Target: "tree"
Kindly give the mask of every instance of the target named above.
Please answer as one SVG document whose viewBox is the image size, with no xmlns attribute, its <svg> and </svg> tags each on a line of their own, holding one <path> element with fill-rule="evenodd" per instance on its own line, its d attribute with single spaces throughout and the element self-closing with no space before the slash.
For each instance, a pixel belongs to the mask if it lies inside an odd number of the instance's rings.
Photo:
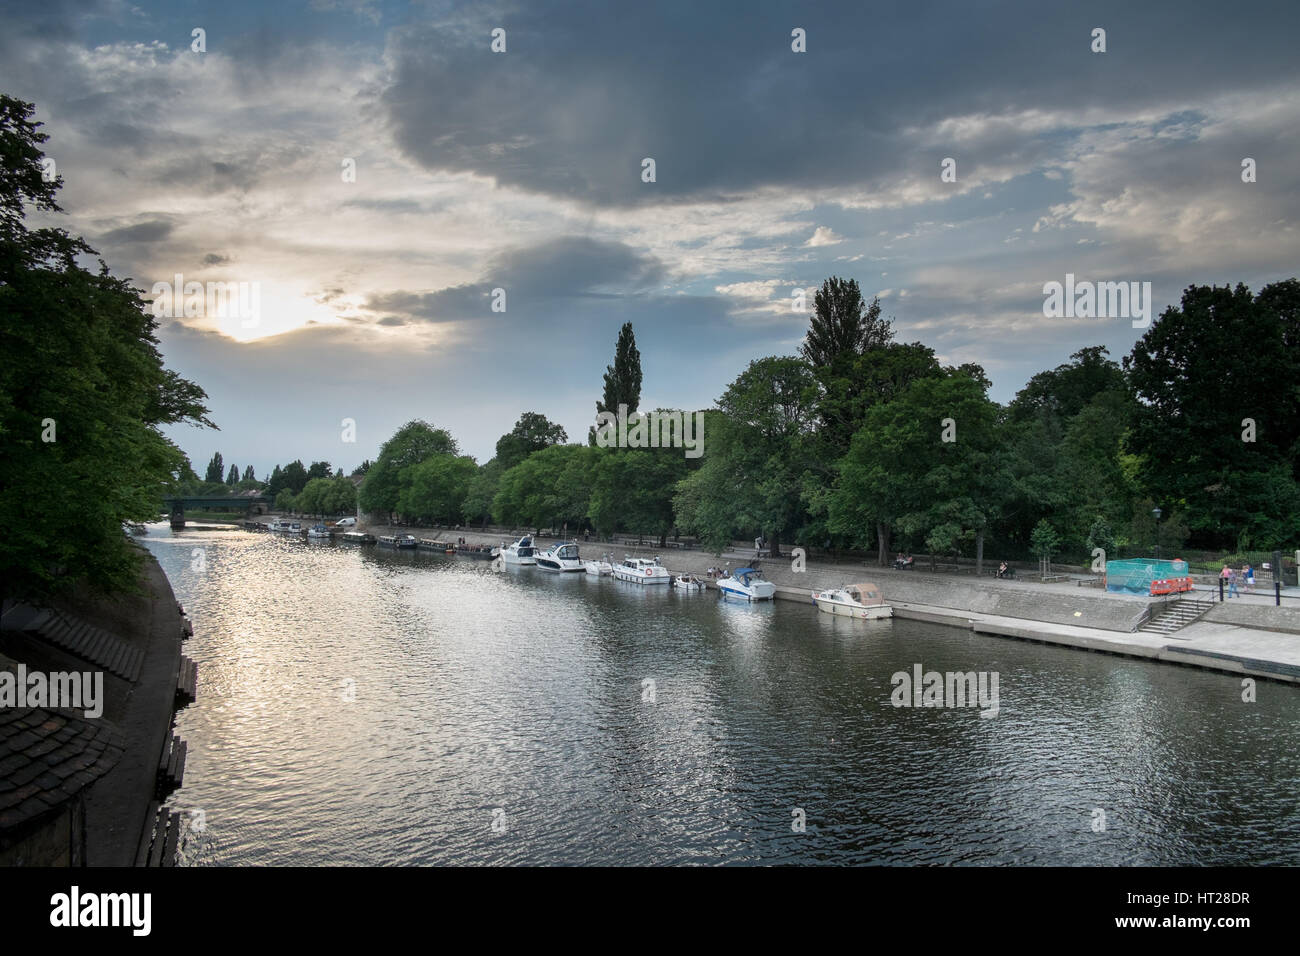
<svg viewBox="0 0 1300 956">
<path fill-rule="evenodd" d="M 330 493 L 330 485 L 331 479 L 317 477 L 309 480 L 301 492 L 294 497 L 293 507 L 302 514 L 324 516 Z"/>
<path fill-rule="evenodd" d="M 242 480 L 247 482 L 256 480 L 253 466 L 249 465 L 245 467 L 243 474 Z"/>
<path fill-rule="evenodd" d="M 839 466 L 839 479 L 830 497 L 828 527 L 859 545 L 868 544 L 874 527 L 880 565 L 887 563 L 890 535 L 894 528 L 909 536 L 924 535 L 930 553 L 953 553 L 967 538 L 975 543 L 977 563 L 981 563 L 985 533 L 999 512 L 1006 485 L 998 407 L 986 398 L 984 384 L 966 370 L 950 369 L 943 377 L 918 379 L 893 401 L 872 406 Z"/>
<path fill-rule="evenodd" d="M 238 484 L 240 480 L 238 467 L 236 465 L 232 464 L 229 472 L 225 480 L 225 483 L 230 486 Z"/>
<path fill-rule="evenodd" d="M 876 297 L 869 306 L 864 300 L 857 282 L 830 276 L 816 293 L 810 327 L 800 351 L 801 357 L 812 367 L 830 366 L 840 360 L 861 354 L 868 349 L 882 347 L 893 339 L 892 323 L 880 318 L 880 303 Z"/>
<path fill-rule="evenodd" d="M 468 486 L 462 508 L 462 512 L 468 521 L 481 520 L 484 530 L 492 512 L 493 500 L 497 492 L 501 475 L 505 471 L 498 459 L 494 458 L 479 468 Z"/>
<path fill-rule="evenodd" d="M 527 459 L 502 474 L 493 504 L 493 518 L 499 524 L 538 527 L 559 527 L 567 523 L 576 529 L 585 521 L 589 510 L 591 473 L 599 449 L 578 445 L 555 445 L 536 452 Z"/>
<path fill-rule="evenodd" d="M 1127 446 L 1144 461 L 1137 482 L 1152 499 L 1185 502 L 1185 518 L 1192 534 L 1202 545 L 1240 547 L 1247 541 L 1263 550 L 1294 541 L 1300 533 L 1300 511 L 1296 510 L 1297 443 L 1300 439 L 1300 308 L 1300 283 L 1293 279 L 1264 287 L 1255 297 L 1246 286 L 1190 286 L 1184 291 L 1179 308 L 1169 307 L 1136 344 L 1123 363 L 1138 402 Z"/>
<path fill-rule="evenodd" d="M 437 429 L 425 422 L 414 420 L 401 427 L 381 448 L 379 457 L 367 471 L 359 493 L 359 504 L 364 511 L 387 514 L 391 523 L 392 514 L 398 507 L 398 500 L 406 484 L 401 475 L 404 469 L 436 454 L 459 455 L 458 445 L 449 433 L 442 429 Z"/>
<path fill-rule="evenodd" d="M 284 487 L 285 481 L 283 471 L 278 464 L 274 468 L 266 486 L 266 493 L 274 499 Z"/>
<path fill-rule="evenodd" d="M 211 483 L 222 483 L 224 473 L 222 456 L 220 452 L 216 452 L 208 464 L 206 473 L 205 480 Z"/>
<path fill-rule="evenodd" d="M 565 429 L 539 413 L 524 412 L 511 431 L 497 440 L 495 458 L 504 470 L 508 469 L 521 462 L 532 453 L 546 447 L 567 442 L 568 438 Z"/>
<path fill-rule="evenodd" d="M 310 478 L 301 460 L 295 460 L 284 467 L 283 476 L 284 487 L 296 495 L 302 491 Z"/>
<path fill-rule="evenodd" d="M 82 269 L 77 260 L 98 255 L 83 241 L 56 227 L 28 229 L 24 219 L 31 209 L 47 215 L 62 211 L 55 200 L 62 179 L 46 180 L 40 145 L 46 141 L 31 104 L 0 94 L 0 437 L 5 451 L 0 456 L 0 526 L 0 597 L 42 600 L 82 582 L 103 593 L 137 588 L 140 552 L 122 533 L 122 523 L 152 520 L 162 508 L 161 495 L 190 471 L 185 454 L 161 433 L 160 426 L 183 423 L 211 427 L 203 389 L 164 367 L 155 334 L 157 323 L 136 289 L 112 276 L 102 259 L 97 273 Z"/>
<path fill-rule="evenodd" d="M 1062 420 L 1068 420 L 1079 414 L 1095 397 L 1107 392 L 1127 393 L 1128 389 L 1121 365 L 1108 358 L 1109 352 L 1103 345 L 1080 349 L 1072 354 L 1070 363 L 1060 365 L 1056 369 L 1035 374 L 1017 394 L 1009 407 L 1010 413 L 1015 420 L 1022 421 L 1044 410 Z"/>
<path fill-rule="evenodd" d="M 771 357 L 753 361 L 718 400 L 719 415 L 706 415 L 706 450 L 701 467 L 679 485 L 674 507 L 678 525 L 718 551 L 727 545 L 735 531 L 767 537 L 771 556 L 779 556 L 781 540 L 799 527 L 803 517 L 802 498 L 804 473 L 813 467 L 816 385 L 812 372 L 803 360 L 791 357 Z"/>
<path fill-rule="evenodd" d="M 284 487 L 275 498 L 275 510 L 285 513 L 291 513 L 296 509 L 295 494 L 289 489 Z"/>
<path fill-rule="evenodd" d="M 315 478 L 326 478 L 331 477 L 332 467 L 328 461 L 314 461 L 307 470 L 308 481 Z"/>
<path fill-rule="evenodd" d="M 1050 559 L 1060 546 L 1060 538 L 1055 529 L 1049 521 L 1042 518 L 1035 527 L 1031 537 L 1031 545 L 1035 554 L 1040 558 L 1045 569 L 1050 566 Z"/>
<path fill-rule="evenodd" d="M 327 506 L 327 513 L 334 515 L 347 514 L 354 514 L 357 508 L 357 487 L 350 478 L 336 476 L 331 482 L 331 491 L 326 500 Z"/>
<path fill-rule="evenodd" d="M 691 472 L 693 460 L 685 458 L 681 449 L 665 447 L 649 449 L 602 448 L 593 460 L 590 501 L 588 514 L 597 533 L 604 536 L 621 529 L 656 535 L 662 548 L 675 523 L 674 494 L 678 483 Z"/>
<path fill-rule="evenodd" d="M 472 457 L 447 454 L 436 454 L 403 470 L 402 475 L 404 486 L 399 496 L 398 509 L 403 515 L 416 519 L 451 525 L 462 521 L 462 507 L 468 493 L 469 487 L 477 471 L 477 465 Z"/>
<path fill-rule="evenodd" d="M 639 404 L 642 381 L 640 354 L 636 347 L 632 324 L 628 322 L 622 326 L 617 340 L 614 364 L 608 367 L 604 376 L 604 386 L 602 400 L 597 403 L 597 412 L 619 413 L 621 405 L 625 405 L 628 416 L 635 413 Z"/>
<path fill-rule="evenodd" d="M 372 464 L 371 460 L 367 459 L 351 471 L 353 476 L 365 476 Z"/>
</svg>

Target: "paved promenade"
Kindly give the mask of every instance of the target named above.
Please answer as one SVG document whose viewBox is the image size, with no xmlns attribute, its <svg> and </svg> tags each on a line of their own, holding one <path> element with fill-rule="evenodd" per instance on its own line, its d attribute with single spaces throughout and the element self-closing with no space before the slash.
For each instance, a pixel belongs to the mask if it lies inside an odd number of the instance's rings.
<svg viewBox="0 0 1300 956">
<path fill-rule="evenodd" d="M 898 617 L 967 628 L 974 634 L 1025 639 L 1088 650 L 1188 665 L 1249 676 L 1300 684 L 1300 605 L 1295 587 L 1284 591 L 1283 607 L 1274 607 L 1272 590 L 1259 583 L 1255 592 L 1218 605 L 1201 619 L 1169 635 L 1136 631 L 1152 600 L 1142 595 L 1113 594 L 1094 587 L 1081 587 L 1076 579 L 1045 583 L 1030 579 L 1000 580 L 988 575 L 896 571 L 848 561 L 837 563 L 806 561 L 806 571 L 794 572 L 789 555 L 779 559 L 763 558 L 762 574 L 778 586 L 777 599 L 811 604 L 812 591 L 865 580 L 877 582 Z M 753 551 L 738 550 L 718 555 L 704 551 L 578 541 L 584 559 L 610 553 L 616 562 L 626 555 L 660 558 L 671 571 L 703 575 L 710 566 L 729 566 L 732 570 L 752 563 Z M 507 537 L 499 532 L 450 531 L 392 528 L 377 524 L 366 529 L 375 534 L 411 533 L 418 537 L 465 538 L 471 543 L 499 544 Z M 1217 589 L 1198 589 L 1195 598 L 1217 600 Z M 546 547 L 553 539 L 541 538 L 538 543 Z"/>
</svg>

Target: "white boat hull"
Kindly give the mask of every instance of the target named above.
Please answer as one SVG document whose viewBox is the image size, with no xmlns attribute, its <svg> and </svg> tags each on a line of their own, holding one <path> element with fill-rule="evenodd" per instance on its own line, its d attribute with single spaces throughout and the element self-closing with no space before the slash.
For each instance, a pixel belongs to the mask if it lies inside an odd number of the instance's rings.
<svg viewBox="0 0 1300 956">
<path fill-rule="evenodd" d="M 539 557 L 535 563 L 540 569 L 550 571 L 563 573 L 582 572 L 586 570 L 582 563 L 578 561 L 564 560 L 559 560 L 543 557 Z"/>
<path fill-rule="evenodd" d="M 763 581 L 757 582 L 748 586 L 732 580 L 725 580 L 718 582 L 719 590 L 726 596 L 741 598 L 751 601 L 760 600 L 774 600 L 775 585 L 770 582 Z"/>
<path fill-rule="evenodd" d="M 585 570 L 588 575 L 597 576 L 607 576 L 612 574 L 614 568 L 609 563 L 592 561 L 586 563 Z"/>
<path fill-rule="evenodd" d="M 888 605 L 879 605 L 867 606 L 831 601 L 823 599 L 814 599 L 819 612 L 865 620 L 887 619 L 892 617 L 892 607 Z"/>
<path fill-rule="evenodd" d="M 612 573 L 617 579 L 643 585 L 668 585 L 671 580 L 668 574 L 647 574 L 635 571 L 625 571 L 616 567 Z"/>
<path fill-rule="evenodd" d="M 521 557 L 517 554 L 509 550 L 501 551 L 500 556 L 505 563 L 511 565 L 523 566 L 528 565 L 536 565 L 537 562 L 535 557 Z"/>
</svg>

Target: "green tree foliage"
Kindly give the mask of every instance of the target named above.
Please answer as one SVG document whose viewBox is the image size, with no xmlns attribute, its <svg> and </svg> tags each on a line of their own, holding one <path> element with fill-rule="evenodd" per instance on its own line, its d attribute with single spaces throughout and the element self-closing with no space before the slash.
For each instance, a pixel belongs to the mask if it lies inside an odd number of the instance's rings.
<svg viewBox="0 0 1300 956">
<path fill-rule="evenodd" d="M 1143 335 L 1124 364 L 1139 402 L 1128 446 L 1144 460 L 1138 479 L 1147 496 L 1159 501 L 1185 503 L 1184 515 L 1193 537 L 1204 545 L 1228 546 L 1240 550 L 1294 541 L 1300 534 L 1300 497 L 1296 494 L 1297 446 L 1300 434 L 1300 283 L 1293 279 L 1264 287 L 1256 296 L 1245 286 L 1192 286 L 1184 291 L 1179 308 L 1170 307 Z M 1254 434 L 1250 436 L 1248 418 L 1254 422 Z"/>
<path fill-rule="evenodd" d="M 402 473 L 404 487 L 399 495 L 397 510 L 408 518 L 452 525 L 461 523 L 463 506 L 471 483 L 477 472 L 477 465 L 472 457 L 447 454 L 434 454 L 423 461 L 407 467 Z"/>
<path fill-rule="evenodd" d="M 779 554 L 780 542 L 799 527 L 803 518 L 801 493 L 804 473 L 813 467 L 816 382 L 807 363 L 794 357 L 771 357 L 753 361 L 718 400 L 719 415 L 706 416 L 703 464 L 679 486 L 674 505 L 678 526 L 718 551 L 725 547 L 736 533 L 766 537 L 773 555 Z"/>
<path fill-rule="evenodd" d="M 539 413 L 524 412 L 511 431 L 498 440 L 495 450 L 495 457 L 504 471 L 521 462 L 534 452 L 553 445 L 566 443 L 568 439 L 565 429 Z"/>
<path fill-rule="evenodd" d="M 499 524 L 530 527 L 560 527 L 567 523 L 575 533 L 585 522 L 589 511 L 591 474 L 599 449 L 578 445 L 554 445 L 536 452 L 527 459 L 502 474 L 493 504 L 493 518 Z"/>
<path fill-rule="evenodd" d="M 284 513 L 292 512 L 296 510 L 295 494 L 289 488 L 284 488 L 275 496 L 275 506 L 276 510 Z"/>
<path fill-rule="evenodd" d="M 1035 554 L 1041 558 L 1050 559 L 1059 549 L 1061 542 L 1060 537 L 1053 525 L 1046 519 L 1042 519 L 1036 525 L 1031 535 L 1031 546 Z"/>
<path fill-rule="evenodd" d="M 277 464 L 273 469 L 272 473 L 266 484 L 266 492 L 274 499 L 285 486 L 285 481 L 282 468 Z"/>
<path fill-rule="evenodd" d="M 308 480 L 319 478 L 326 478 L 331 476 L 333 470 L 331 464 L 327 461 L 314 461 L 307 470 L 307 474 Z"/>
<path fill-rule="evenodd" d="M 836 365 L 873 348 L 883 347 L 893 339 L 892 323 L 880 318 L 880 305 L 878 299 L 866 304 L 856 279 L 827 278 L 816 294 L 810 327 L 800 351 L 801 357 L 813 368 Z"/>
<path fill-rule="evenodd" d="M 352 470 L 352 476 L 363 476 L 367 474 L 372 464 L 371 460 L 366 459 L 359 465 Z"/>
<path fill-rule="evenodd" d="M 642 381 L 640 354 L 636 347 L 632 325 L 629 321 L 622 326 L 617 340 L 614 364 L 608 367 L 604 376 L 604 386 L 602 400 L 597 403 L 597 412 L 609 412 L 617 414 L 621 404 L 625 404 L 629 415 L 635 413 L 639 404 Z"/>
<path fill-rule="evenodd" d="M 339 476 L 335 477 L 319 477 L 310 479 L 304 487 L 302 492 L 292 499 L 293 508 L 301 513 L 323 517 L 350 514 L 356 510 L 356 490 L 352 480 Z"/>
<path fill-rule="evenodd" d="M 249 465 L 243 470 L 242 481 L 248 482 L 257 480 L 256 479 L 253 466 Z"/>
<path fill-rule="evenodd" d="M 462 512 L 468 521 L 480 521 L 485 529 L 492 513 L 493 501 L 497 492 L 501 476 L 505 470 L 498 459 L 494 458 L 483 466 L 479 467 L 468 487 L 462 507 Z"/>
<path fill-rule="evenodd" d="M 0 94 L 0 443 L 0 525 L 0 589 L 5 597 L 45 598 L 81 580 L 101 591 L 120 591 L 136 585 L 139 553 L 122 532 L 122 522 L 152 520 L 162 508 L 161 494 L 190 472 L 185 454 L 161 434 L 160 426 L 187 422 L 210 427 L 203 390 L 164 367 L 155 332 L 157 324 L 135 288 L 111 275 L 101 259 L 98 273 L 80 268 L 78 258 L 97 255 L 83 240 L 57 228 L 28 229 L 25 219 L 30 209 L 46 214 L 61 212 L 55 198 L 63 180 L 45 181 L 41 145 L 47 138 L 33 120 L 34 105 Z"/>
<path fill-rule="evenodd" d="M 437 454 L 459 455 L 458 445 L 447 431 L 435 428 L 426 422 L 415 420 L 402 426 L 381 448 L 380 455 L 367 472 L 359 494 L 360 505 L 363 511 L 390 515 L 398 509 L 399 497 L 410 479 L 402 476 L 405 469 Z"/>
<path fill-rule="evenodd" d="M 238 467 L 236 465 L 232 464 L 229 472 L 225 480 L 226 484 L 233 487 L 238 484 L 240 480 Z"/>
<path fill-rule="evenodd" d="M 853 436 L 848 453 L 839 465 L 839 480 L 829 499 L 828 528 L 857 546 L 866 546 L 875 538 L 879 563 L 886 564 L 892 530 L 896 529 L 910 539 L 922 540 L 931 553 L 956 553 L 966 541 L 974 542 L 977 556 L 981 556 L 984 537 L 999 512 L 1006 489 L 1006 469 L 998 407 L 985 396 L 985 384 L 967 370 L 953 369 L 940 378 L 922 378 L 909 385 L 894 401 L 876 404 L 867 412 L 862 428 Z"/>
<path fill-rule="evenodd" d="M 687 459 L 680 448 L 662 448 L 630 449 L 610 448 L 600 449 L 594 458 L 591 482 L 591 494 L 588 515 L 596 532 L 603 537 L 619 531 L 632 531 L 657 535 L 662 547 L 675 524 L 674 495 L 678 483 L 689 475 L 696 459 Z"/>
<path fill-rule="evenodd" d="M 205 476 L 205 480 L 210 483 L 222 483 L 224 479 L 223 462 L 222 456 L 220 452 L 216 452 L 208 464 Z"/>
<path fill-rule="evenodd" d="M 283 476 L 284 487 L 296 495 L 302 491 L 309 479 L 307 471 L 301 460 L 295 460 L 284 467 Z"/>
</svg>

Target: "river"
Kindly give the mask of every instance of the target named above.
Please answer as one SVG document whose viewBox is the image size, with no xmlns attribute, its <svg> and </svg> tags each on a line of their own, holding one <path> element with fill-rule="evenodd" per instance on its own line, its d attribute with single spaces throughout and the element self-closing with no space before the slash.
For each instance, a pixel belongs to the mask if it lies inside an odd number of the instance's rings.
<svg viewBox="0 0 1300 956">
<path fill-rule="evenodd" d="M 1243 702 L 1242 680 L 1230 675 L 1029 643 L 912 621 L 854 622 L 786 601 L 749 606 L 699 594 L 418 553 L 314 543 L 240 531 L 170 530 L 162 522 L 144 538 L 195 623 L 185 652 L 199 662 L 198 699 L 176 719 L 189 748 L 184 785 L 168 802 L 191 820 L 180 861 L 188 865 L 599 864 L 1299 864 L 1300 856 L 1300 688 L 1260 681 L 1254 702 Z M 999 709 L 894 706 L 894 673 L 927 670 L 997 674 Z"/>
</svg>

